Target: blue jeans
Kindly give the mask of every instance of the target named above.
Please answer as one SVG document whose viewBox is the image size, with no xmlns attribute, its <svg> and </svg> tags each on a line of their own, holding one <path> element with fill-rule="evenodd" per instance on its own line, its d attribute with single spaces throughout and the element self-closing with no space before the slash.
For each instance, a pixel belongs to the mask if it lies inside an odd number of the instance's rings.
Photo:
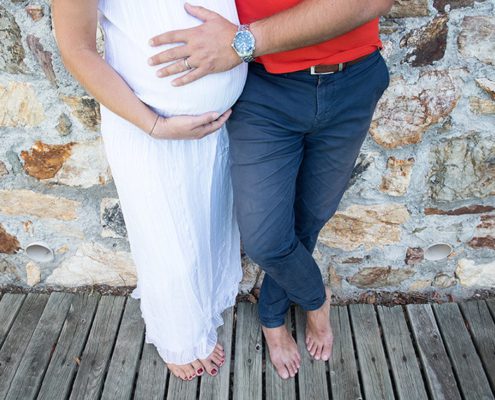
<svg viewBox="0 0 495 400">
<path fill-rule="evenodd" d="M 335 212 L 346 189 L 361 146 L 367 134 L 376 104 L 389 84 L 389 72 L 380 51 L 376 50 L 363 60 L 337 73 L 326 75 L 311 75 L 307 72 L 275 74 L 268 73 L 261 64 L 251 63 L 245 88 L 227 123 L 230 142 L 230 157 L 235 207 L 245 253 L 266 272 L 259 297 L 259 315 L 261 324 L 267 327 L 276 327 L 284 324 L 285 316 L 292 300 L 306 310 L 315 310 L 322 306 L 326 298 L 325 289 L 320 270 L 312 256 L 320 230 Z"/>
</svg>

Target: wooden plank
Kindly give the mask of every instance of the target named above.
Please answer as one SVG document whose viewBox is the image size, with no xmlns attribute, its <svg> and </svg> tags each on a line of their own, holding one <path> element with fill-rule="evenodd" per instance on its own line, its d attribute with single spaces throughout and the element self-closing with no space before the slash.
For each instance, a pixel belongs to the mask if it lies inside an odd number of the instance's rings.
<svg viewBox="0 0 495 400">
<path fill-rule="evenodd" d="M 105 295 L 101 297 L 87 342 L 82 355 L 80 365 L 77 373 L 70 396 L 70 400 L 82 399 L 87 400 L 99 398 L 103 384 L 103 380 L 109 363 L 110 356 L 118 329 L 121 316 L 126 297 Z"/>
<path fill-rule="evenodd" d="M 8 391 L 22 357 L 32 335 L 40 318 L 44 308 L 49 298 L 49 294 L 43 294 L 29 293 L 26 297 L 0 351 L 0 399 L 4 399 Z"/>
<path fill-rule="evenodd" d="M 373 306 L 368 304 L 351 304 L 349 307 L 351 317 L 351 321 L 356 343 L 356 347 L 361 374 L 364 394 L 366 399 L 394 399 L 393 389 L 386 358 L 381 339 L 378 324 Z"/>
<path fill-rule="evenodd" d="M 6 399 L 11 400 L 26 400 L 35 399 L 53 350 L 58 338 L 71 303 L 73 295 L 68 293 L 58 292 L 52 292 L 44 309 L 40 319 L 32 336 L 17 370 L 8 393 Z"/>
<path fill-rule="evenodd" d="M 242 302 L 237 305 L 237 319 L 236 330 L 234 371 L 233 388 L 233 400 L 261 400 L 262 396 L 262 338 L 261 327 L 258 321 L 257 310 L 257 305 L 245 302 Z"/>
<path fill-rule="evenodd" d="M 426 399 L 428 398 L 413 344 L 404 314 L 403 308 L 399 306 L 390 307 L 378 306 L 378 313 L 380 320 L 393 376 L 398 397 L 401 400 L 409 399 L 413 400 Z"/>
<path fill-rule="evenodd" d="M 23 302 L 25 298 L 25 294 L 19 294 L 5 293 L 0 301 L 0 348 L 1 348 L 6 337 Z"/>
<path fill-rule="evenodd" d="M 421 361 L 425 372 L 429 395 L 435 400 L 439 399 L 446 400 L 460 400 L 461 398 L 452 369 L 438 328 L 430 305 L 426 304 L 408 304 L 406 308 L 420 356 Z"/>
<path fill-rule="evenodd" d="M 168 390 L 166 400 L 196 400 L 197 396 L 198 378 L 194 378 L 190 381 L 184 381 L 171 373 L 170 374 L 170 378 Z"/>
<path fill-rule="evenodd" d="M 486 373 L 490 382 L 492 390 L 495 392 L 495 324 L 490 314 L 487 304 L 483 301 L 469 301 L 460 304 L 461 309 L 467 322 L 475 345 L 478 351 Z"/>
<path fill-rule="evenodd" d="M 280 399 L 289 400 L 295 400 L 296 398 L 295 378 L 283 379 L 279 376 L 274 367 L 269 356 L 269 352 L 267 347 L 265 347 L 265 355 L 266 363 L 265 380 L 266 384 L 265 395 L 266 400 L 276 400 Z M 286 325 L 289 332 L 292 332 L 292 324 L 291 311 L 290 309 L 286 317 Z"/>
<path fill-rule="evenodd" d="M 134 400 L 160 400 L 164 399 L 168 369 L 165 363 L 158 353 L 156 347 L 150 343 L 144 343 L 143 348 L 134 396 Z"/>
<path fill-rule="evenodd" d="M 117 398 L 122 400 L 131 398 L 134 385 L 134 379 L 138 365 L 139 358 L 143 341 L 145 325 L 141 315 L 140 306 L 140 301 L 128 296 L 117 339 L 106 378 L 101 399 L 104 400 L 109 400 Z"/>
<path fill-rule="evenodd" d="M 445 303 L 443 304 L 434 304 L 433 309 L 435 314 L 449 355 L 456 373 L 462 393 L 466 399 L 479 399 L 494 400 L 488 380 L 483 370 L 483 367 L 466 327 L 462 315 L 456 303 Z"/>
<path fill-rule="evenodd" d="M 309 353 L 306 347 L 305 340 L 306 314 L 304 310 L 297 306 L 295 309 L 296 329 L 297 344 L 301 355 L 301 366 L 297 375 L 299 386 L 299 397 L 301 400 L 312 399 L 328 399 L 329 395 L 326 372 L 326 362 L 322 360 L 314 360 Z"/>
<path fill-rule="evenodd" d="M 233 322 L 234 308 L 232 307 L 224 311 L 223 315 L 224 323 L 219 329 L 218 336 L 219 343 L 224 347 L 225 355 L 225 362 L 219 370 L 217 376 L 213 377 L 206 373 L 201 377 L 200 394 L 200 400 L 228 399 L 229 395 L 230 374 L 231 370 L 232 348 L 233 326 Z"/>
<path fill-rule="evenodd" d="M 48 400 L 67 399 L 77 367 L 77 360 L 80 356 L 90 329 L 94 313 L 100 297 L 98 293 L 92 294 L 74 294 L 71 304 L 57 343 L 46 372 L 37 399 L 40 400 Z"/>
<path fill-rule="evenodd" d="M 330 379 L 332 399 L 337 400 L 353 400 L 362 398 L 353 343 L 351 330 L 348 312 L 348 308 L 344 306 L 331 306 L 330 319 L 334 337 L 331 357 L 329 361 Z"/>
</svg>

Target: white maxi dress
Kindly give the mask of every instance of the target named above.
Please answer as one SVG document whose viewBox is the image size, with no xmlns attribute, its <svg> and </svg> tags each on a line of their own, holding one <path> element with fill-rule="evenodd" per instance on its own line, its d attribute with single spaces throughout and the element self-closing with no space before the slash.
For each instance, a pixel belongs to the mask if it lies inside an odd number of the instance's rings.
<svg viewBox="0 0 495 400">
<path fill-rule="evenodd" d="M 242 274 L 240 256 L 239 232 L 234 215 L 232 192 L 228 162 L 228 137 L 225 127 L 201 140 L 167 140 L 152 138 L 137 127 L 101 105 L 101 131 L 106 155 L 114 179 L 127 229 L 131 253 L 137 269 L 137 285 L 130 296 L 140 300 L 140 308 L 145 324 L 145 342 L 154 344 L 165 362 L 183 364 L 209 356 L 217 341 L 217 328 L 224 323 L 220 313 L 234 304 Z M 150 47 L 147 40 L 162 32 L 198 26 L 202 22 L 187 14 L 182 0 L 99 0 L 98 17 L 105 37 L 105 59 L 122 77 L 141 100 L 163 116 L 196 115 L 210 111 L 222 113 L 231 107 L 242 91 L 246 77 L 246 66 L 242 65 L 228 72 L 212 74 L 183 87 L 173 87 L 170 83 L 174 77 L 158 78 L 154 72 L 160 67 L 147 65 L 147 59 L 167 46 Z M 234 0 L 200 0 L 198 4 L 217 12 L 233 22 L 238 23 Z"/>
</svg>

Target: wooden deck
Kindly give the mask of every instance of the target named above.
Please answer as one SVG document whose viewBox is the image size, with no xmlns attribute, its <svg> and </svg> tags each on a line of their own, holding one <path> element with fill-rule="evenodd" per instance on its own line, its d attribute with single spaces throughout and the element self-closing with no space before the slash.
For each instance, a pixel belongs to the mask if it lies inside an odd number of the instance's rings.
<svg viewBox="0 0 495 400">
<path fill-rule="evenodd" d="M 202 399 L 240 400 L 273 399 L 290 400 L 303 399 L 413 399 L 494 399 L 495 381 L 495 300 L 471 301 L 462 303 L 428 304 L 389 307 L 360 304 L 332 307 L 331 317 L 335 338 L 331 362 L 311 361 L 303 345 L 304 315 L 299 308 L 293 309 L 288 322 L 298 340 L 303 358 L 302 368 L 296 378 L 285 381 L 279 379 L 269 360 L 257 319 L 256 306 L 249 303 L 242 303 L 225 313 L 225 324 L 219 336 L 228 354 L 232 354 L 215 378 L 204 376 L 189 382 L 183 382 L 170 374 L 153 346 L 144 343 L 144 325 L 139 308 L 139 301 L 129 297 L 55 292 L 49 294 L 3 294 L 0 300 L 0 399 L 86 399 Z"/>
</svg>

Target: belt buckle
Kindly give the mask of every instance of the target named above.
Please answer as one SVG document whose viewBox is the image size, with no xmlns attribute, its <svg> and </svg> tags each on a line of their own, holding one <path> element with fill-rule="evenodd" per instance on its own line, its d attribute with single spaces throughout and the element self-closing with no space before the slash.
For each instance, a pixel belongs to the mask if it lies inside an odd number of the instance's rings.
<svg viewBox="0 0 495 400">
<path fill-rule="evenodd" d="M 310 69 L 310 74 L 313 75 L 322 75 L 333 74 L 337 72 L 341 72 L 343 69 L 344 63 L 338 63 L 339 67 L 337 71 L 323 72 L 319 72 L 321 73 L 316 72 L 315 69 L 316 66 L 311 66 Z"/>
</svg>

